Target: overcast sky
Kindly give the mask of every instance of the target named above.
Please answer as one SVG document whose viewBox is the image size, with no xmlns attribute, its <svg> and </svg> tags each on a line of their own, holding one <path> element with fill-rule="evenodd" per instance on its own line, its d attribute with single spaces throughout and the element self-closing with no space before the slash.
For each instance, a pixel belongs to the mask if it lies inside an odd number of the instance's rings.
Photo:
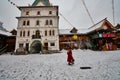
<svg viewBox="0 0 120 80">
<path fill-rule="evenodd" d="M 67 24 L 69 23 L 67 22 L 60 16 L 59 24 L 59 28 L 61 29 L 65 29 L 72 28 L 74 26 L 75 27 L 78 29 L 83 28 L 88 28 L 93 25 L 86 11 L 84 6 L 83 5 L 82 0 L 50 0 L 50 2 L 54 5 L 58 5 L 59 7 L 60 14 L 61 12 L 65 17 L 73 26 L 70 25 L 71 24 Z M 84 0 L 89 11 L 93 19 L 94 23 L 96 23 L 107 17 L 107 18 L 113 25 L 113 19 L 112 4 L 112 0 Z M 8 30 L 16 29 L 17 27 L 17 22 L 18 22 L 16 18 L 16 17 L 20 16 L 20 11 L 14 6 L 9 3 L 8 0 L 0 0 L 0 21 L 3 22 L 3 26 Z M 120 0 L 114 0 L 115 4 L 114 2 L 115 7 L 114 5 L 115 11 L 115 26 L 118 23 L 120 23 Z M 33 0 L 11 0 L 11 1 L 16 3 L 19 6 L 28 6 L 26 5 L 31 4 L 35 1 Z"/>
</svg>

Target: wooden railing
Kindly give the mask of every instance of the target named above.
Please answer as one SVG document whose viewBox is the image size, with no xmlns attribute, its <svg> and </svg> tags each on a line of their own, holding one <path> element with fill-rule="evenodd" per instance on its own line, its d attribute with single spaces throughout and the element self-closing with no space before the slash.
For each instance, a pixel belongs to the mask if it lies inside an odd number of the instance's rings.
<svg viewBox="0 0 120 80">
<path fill-rule="evenodd" d="M 1 48 L 0 49 L 0 55 L 7 51 L 7 49 L 8 45 L 5 46 Z"/>
</svg>

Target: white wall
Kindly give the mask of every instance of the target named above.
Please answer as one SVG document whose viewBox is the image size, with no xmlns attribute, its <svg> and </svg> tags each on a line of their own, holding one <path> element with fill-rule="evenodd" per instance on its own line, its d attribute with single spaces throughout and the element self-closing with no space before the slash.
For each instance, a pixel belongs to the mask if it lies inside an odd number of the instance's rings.
<svg viewBox="0 0 120 80">
<path fill-rule="evenodd" d="M 37 39 L 38 40 L 41 41 L 41 42 L 43 46 L 46 41 L 48 44 L 49 49 L 52 50 L 59 50 L 59 42 L 58 27 L 58 23 L 59 19 L 58 21 L 59 17 L 56 15 L 56 11 L 54 6 L 53 8 L 52 6 L 50 7 L 46 7 L 34 8 L 36 9 L 32 8 L 24 8 L 20 11 L 23 11 L 21 12 L 21 16 L 18 19 L 18 24 L 16 42 L 16 49 L 19 48 L 19 44 L 22 43 L 24 44 L 24 47 L 26 43 L 29 43 L 29 45 L 30 43 L 29 48 L 31 44 L 34 40 L 36 40 L 36 39 L 33 39 L 32 40 L 32 35 L 35 34 L 35 31 L 38 30 L 40 31 L 41 39 Z M 53 36 L 45 36 L 45 30 L 47 30 L 49 34 L 49 30 L 53 30 L 55 31 L 55 35 Z M 20 37 L 20 31 L 25 31 L 27 34 L 28 29 L 30 31 L 30 35 L 29 38 L 26 34 L 25 37 Z M 51 20 L 53 21 L 53 25 L 45 25 L 46 20 Z M 30 21 L 30 25 L 28 26 L 23 26 L 23 21 L 28 21 L 28 20 Z M 38 20 L 40 21 L 40 25 L 38 26 L 36 26 L 36 21 Z M 55 46 L 50 46 L 50 43 L 53 43 L 51 42 L 55 43 Z M 37 12 L 38 11 L 40 11 L 40 15 L 38 17 Z M 26 11 L 29 11 L 29 15 L 26 15 Z M 49 11 L 52 11 L 52 14 L 49 14 Z M 52 17 L 53 16 L 55 17 Z"/>
</svg>

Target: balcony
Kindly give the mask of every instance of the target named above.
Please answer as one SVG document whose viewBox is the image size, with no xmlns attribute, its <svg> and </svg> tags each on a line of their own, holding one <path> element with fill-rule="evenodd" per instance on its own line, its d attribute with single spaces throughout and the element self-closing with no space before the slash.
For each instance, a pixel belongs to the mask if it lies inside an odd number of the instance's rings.
<svg viewBox="0 0 120 80">
<path fill-rule="evenodd" d="M 41 39 L 41 36 L 39 35 L 32 35 L 32 39 Z"/>
</svg>

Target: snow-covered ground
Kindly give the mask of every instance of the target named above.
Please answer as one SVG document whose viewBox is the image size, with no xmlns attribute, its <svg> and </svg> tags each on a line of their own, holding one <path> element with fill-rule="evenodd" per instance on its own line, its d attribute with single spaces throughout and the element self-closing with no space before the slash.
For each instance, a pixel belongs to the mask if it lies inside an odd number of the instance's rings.
<svg viewBox="0 0 120 80">
<path fill-rule="evenodd" d="M 43 55 L 38 54 L 20 55 L 1 55 L 0 58 L 0 80 L 120 80 L 120 50 L 114 51 L 100 51 L 82 50 L 73 50 L 73 55 L 75 60 L 75 64 L 71 66 L 67 65 L 67 55 L 65 50 L 63 50 L 62 53 L 50 54 L 41 54 Z M 80 69 L 80 67 L 91 67 L 91 69 Z"/>
</svg>

